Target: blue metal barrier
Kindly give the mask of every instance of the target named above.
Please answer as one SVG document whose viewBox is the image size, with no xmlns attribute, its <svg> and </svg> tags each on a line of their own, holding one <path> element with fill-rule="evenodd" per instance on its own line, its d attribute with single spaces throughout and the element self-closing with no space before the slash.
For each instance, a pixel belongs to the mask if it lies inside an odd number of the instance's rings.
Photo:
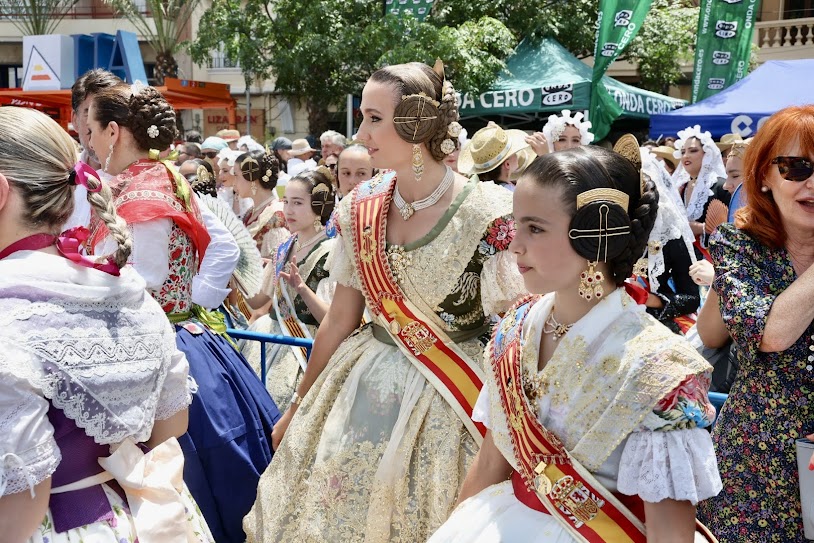
<svg viewBox="0 0 814 543">
<path fill-rule="evenodd" d="M 241 339 L 260 342 L 261 346 L 260 352 L 261 368 L 261 381 L 265 387 L 267 370 L 266 363 L 266 344 L 269 343 L 287 345 L 306 349 L 306 358 L 310 357 L 311 350 L 313 345 L 313 340 L 302 338 L 291 337 L 275 334 L 269 334 L 231 328 L 227 328 L 227 332 L 229 336 L 235 339 Z"/>
</svg>

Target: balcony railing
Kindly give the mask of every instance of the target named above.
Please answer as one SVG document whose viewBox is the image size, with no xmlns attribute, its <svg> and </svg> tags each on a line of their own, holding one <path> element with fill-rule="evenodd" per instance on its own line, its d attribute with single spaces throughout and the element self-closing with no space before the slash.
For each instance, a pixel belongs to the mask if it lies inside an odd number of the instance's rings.
<svg viewBox="0 0 814 543">
<path fill-rule="evenodd" d="M 54 13 L 51 17 L 61 16 L 66 19 L 109 19 L 118 17 L 110 6 L 105 4 L 99 5 L 83 5 L 80 3 L 66 11 L 65 14 L 59 13 Z M 19 13 L 5 13 L 0 16 L 0 20 L 23 19 L 29 16 L 26 12 Z M 137 2 L 138 12 L 146 17 L 151 17 L 151 13 L 143 3 Z"/>
<path fill-rule="evenodd" d="M 760 49 L 772 49 L 784 47 L 791 47 L 814 46 L 814 17 L 760 22 L 756 23 L 754 37 L 756 43 Z"/>
</svg>

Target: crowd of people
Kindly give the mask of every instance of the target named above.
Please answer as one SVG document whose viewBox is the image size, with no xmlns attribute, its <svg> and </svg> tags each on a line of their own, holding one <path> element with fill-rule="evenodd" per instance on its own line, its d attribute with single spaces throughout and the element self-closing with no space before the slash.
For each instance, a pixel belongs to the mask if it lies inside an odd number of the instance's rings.
<svg viewBox="0 0 814 543">
<path fill-rule="evenodd" d="M 316 140 L 278 138 L 263 145 L 231 128 L 206 137 L 189 131 L 179 143 L 176 113 L 159 91 L 94 69 L 77 80 L 71 95 L 76 142 L 43 112 L 11 106 L 0 108 L 0 540 L 12 542 L 335 542 L 805 541 L 799 472 L 797 443 L 811 433 L 814 377 L 814 106 L 791 107 L 774 114 L 749 141 L 730 133 L 717 142 L 699 125 L 654 141 L 596 141 L 583 114 L 564 110 L 531 134 L 490 123 L 469 135 L 459 122 L 456 92 L 439 63 L 392 65 L 374 72 L 363 89 L 360 125 L 352 140 L 330 130 Z M 232 339 L 226 325 L 255 332 L 313 340 L 313 348 Z M 709 391 L 729 393 L 719 413 L 711 402 Z"/>
</svg>

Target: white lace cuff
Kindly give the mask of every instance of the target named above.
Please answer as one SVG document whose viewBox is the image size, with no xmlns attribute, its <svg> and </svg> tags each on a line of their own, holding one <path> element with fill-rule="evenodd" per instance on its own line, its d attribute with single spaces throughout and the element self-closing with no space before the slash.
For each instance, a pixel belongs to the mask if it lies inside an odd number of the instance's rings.
<svg viewBox="0 0 814 543">
<path fill-rule="evenodd" d="M 722 488 L 722 484 L 710 434 L 705 429 L 695 428 L 663 432 L 653 431 L 634 432 L 630 435 L 623 451 L 618 476 L 618 491 L 627 495 L 638 495 L 642 500 L 653 503 L 668 499 L 690 502 L 694 504 L 718 494 Z"/>
<path fill-rule="evenodd" d="M 163 394 L 156 410 L 155 417 L 156 420 L 164 420 L 168 419 L 180 411 L 187 408 L 191 405 L 193 398 L 193 394 L 197 392 L 198 386 L 193 377 L 189 375 L 187 377 L 187 387 L 183 389 L 179 389 L 169 394 Z"/>
<path fill-rule="evenodd" d="M 61 461 L 61 454 L 56 442 L 52 437 L 33 448 L 19 454 L 9 453 L 0 456 L 0 497 L 29 490 L 34 497 L 34 487 L 49 477 L 55 472 Z"/>
</svg>

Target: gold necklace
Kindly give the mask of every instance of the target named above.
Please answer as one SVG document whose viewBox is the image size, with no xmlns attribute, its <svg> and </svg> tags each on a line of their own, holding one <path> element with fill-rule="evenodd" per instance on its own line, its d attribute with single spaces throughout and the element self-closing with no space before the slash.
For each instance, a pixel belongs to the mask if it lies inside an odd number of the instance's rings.
<svg viewBox="0 0 814 543">
<path fill-rule="evenodd" d="M 557 321 L 554 316 L 554 308 L 553 306 L 543 326 L 543 333 L 548 334 L 552 334 L 554 341 L 558 341 L 563 336 L 568 333 L 573 326 L 573 323 L 569 324 L 563 324 Z"/>
<path fill-rule="evenodd" d="M 295 252 L 299 253 L 302 250 L 310 247 L 315 244 L 323 238 L 324 234 L 321 232 L 314 236 L 305 243 L 300 245 L 299 235 L 295 241 Z"/>
</svg>

